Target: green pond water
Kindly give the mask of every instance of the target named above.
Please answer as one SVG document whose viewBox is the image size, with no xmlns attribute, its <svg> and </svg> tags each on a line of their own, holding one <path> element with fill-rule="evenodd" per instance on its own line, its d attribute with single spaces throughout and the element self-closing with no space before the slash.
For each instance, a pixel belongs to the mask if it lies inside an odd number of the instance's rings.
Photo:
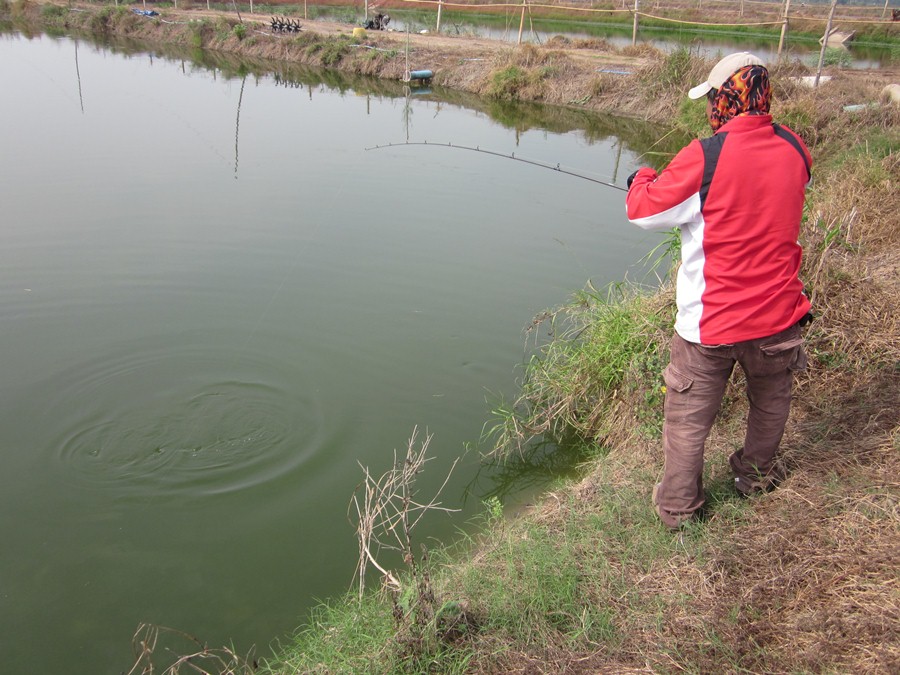
<svg viewBox="0 0 900 675">
<path fill-rule="evenodd" d="M 0 359 L 0 671 L 73 675 L 127 672 L 132 663 L 131 636 L 141 621 L 174 627 L 210 643 L 268 655 L 272 641 L 297 627 L 316 600 L 343 594 L 352 582 L 358 548 L 346 508 L 365 466 L 380 475 L 416 428 L 433 435 L 422 493 L 437 488 L 455 458 L 462 458 L 444 492 L 444 504 L 461 511 L 423 521 L 421 536 L 451 542 L 481 512 L 485 496 L 499 493 L 508 509 L 533 495 L 537 471 L 517 478 L 482 465 L 479 439 L 500 396 L 512 396 L 534 338 L 523 331 L 534 316 L 580 289 L 642 274 L 636 262 L 660 240 L 627 225 L 622 192 L 519 162 L 448 148 L 413 146 L 366 151 L 369 146 L 407 141 L 453 142 L 547 162 L 621 185 L 657 132 L 639 125 L 531 106 L 502 105 L 447 92 L 405 91 L 402 86 L 304 71 L 267 73 L 261 64 L 239 64 L 197 53 L 203 62 L 52 37 L 0 35 L 0 195 Z"/>
</svg>

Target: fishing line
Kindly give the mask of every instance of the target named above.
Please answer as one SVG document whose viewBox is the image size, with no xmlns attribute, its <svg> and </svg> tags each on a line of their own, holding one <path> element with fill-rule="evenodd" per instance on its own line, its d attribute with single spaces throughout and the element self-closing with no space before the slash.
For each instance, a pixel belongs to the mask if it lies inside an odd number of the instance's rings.
<svg viewBox="0 0 900 675">
<path fill-rule="evenodd" d="M 657 154 L 655 153 L 651 153 L 651 150 L 673 133 L 679 129 L 674 128 L 667 133 L 656 141 L 643 153 L 635 158 L 633 161 L 636 162 L 645 156 L 649 154 Z"/>
<path fill-rule="evenodd" d="M 392 143 L 365 148 L 366 151 L 405 146 L 424 146 L 450 148 L 478 152 L 506 159 L 510 159 L 575 177 L 619 190 L 627 192 L 627 188 L 615 184 L 590 177 L 580 173 L 561 168 L 560 164 L 553 165 L 516 156 L 514 152 L 508 155 L 497 151 L 488 150 L 475 147 L 449 143 L 445 144 L 422 142 L 413 142 L 408 141 L 400 143 Z"/>
</svg>

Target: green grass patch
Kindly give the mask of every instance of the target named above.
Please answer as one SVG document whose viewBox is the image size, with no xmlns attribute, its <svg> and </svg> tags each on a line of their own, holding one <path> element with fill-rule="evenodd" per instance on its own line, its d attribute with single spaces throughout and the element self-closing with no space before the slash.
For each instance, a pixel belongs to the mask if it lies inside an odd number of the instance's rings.
<svg viewBox="0 0 900 675">
<path fill-rule="evenodd" d="M 526 366 L 519 400 L 496 409 L 497 421 L 488 433 L 494 440 L 493 456 L 511 457 L 538 436 L 554 441 L 573 437 L 602 445 L 603 437 L 618 437 L 626 430 L 617 428 L 617 408 L 624 404 L 633 406 L 640 424 L 638 432 L 655 437 L 661 428 L 662 370 L 668 360 L 668 337 L 674 318 L 674 303 L 668 300 L 661 302 L 659 296 L 630 285 L 619 284 L 602 291 L 590 289 L 577 293 L 568 305 L 547 314 L 543 321 L 551 321 L 552 341 L 530 359 Z"/>
<path fill-rule="evenodd" d="M 350 49 L 351 40 L 344 36 L 335 39 L 326 41 L 322 44 L 320 52 L 320 58 L 324 66 L 334 66 L 343 59 L 343 57 L 349 53 Z"/>
<path fill-rule="evenodd" d="M 489 90 L 489 95 L 495 98 L 506 100 L 518 99 L 519 91 L 525 87 L 528 81 L 527 73 L 521 68 L 515 65 L 511 65 L 494 73 L 491 78 L 491 84 Z"/>
<path fill-rule="evenodd" d="M 68 13 L 67 9 L 59 5 L 48 4 L 41 6 L 41 16 L 44 18 L 55 18 L 63 16 Z"/>
<path fill-rule="evenodd" d="M 355 595 L 349 595 L 320 605 L 312 609 L 307 624 L 298 630 L 288 643 L 278 646 L 276 662 L 267 664 L 260 672 L 273 674 L 286 672 L 309 673 L 370 672 L 385 672 L 379 665 L 383 663 L 385 646 L 390 644 L 394 631 L 394 625 L 389 606 L 377 594 L 369 594 L 360 603 Z"/>
</svg>

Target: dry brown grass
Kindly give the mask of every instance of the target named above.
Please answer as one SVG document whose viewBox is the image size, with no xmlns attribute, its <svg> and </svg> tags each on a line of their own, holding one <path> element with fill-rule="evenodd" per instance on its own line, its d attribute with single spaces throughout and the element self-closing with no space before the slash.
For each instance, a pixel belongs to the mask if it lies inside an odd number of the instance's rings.
<svg viewBox="0 0 900 675">
<path fill-rule="evenodd" d="M 755 672 L 839 670 L 845 672 L 896 672 L 900 662 L 900 641 L 896 632 L 900 611 L 897 564 L 900 559 L 900 507 L 898 500 L 900 379 L 890 374 L 865 381 L 843 382 L 850 387 L 824 401 L 823 391 L 817 392 L 818 406 L 804 406 L 785 443 L 790 476 L 781 489 L 758 502 L 750 519 L 738 531 L 725 533 L 705 568 L 714 581 L 705 596 L 696 598 L 701 615 Z M 691 636 L 681 635 L 682 651 L 691 648 Z"/>
<path fill-rule="evenodd" d="M 809 139 L 823 161 L 809 205 L 809 218 L 802 235 L 805 249 L 804 279 L 812 292 L 817 319 L 809 331 L 810 368 L 798 384 L 792 416 L 782 447 L 782 461 L 789 475 L 780 490 L 754 502 L 749 520 L 737 528 L 710 522 L 710 561 L 681 561 L 659 592 L 668 596 L 684 590 L 686 578 L 696 600 L 670 622 L 676 652 L 705 672 L 716 672 L 724 664 L 707 660 L 708 645 L 699 636 L 713 634 L 748 672 L 823 672 L 888 673 L 900 671 L 900 583 L 900 482 L 900 321 L 895 310 L 900 280 L 900 222 L 900 162 L 898 158 L 897 109 L 877 109 L 856 117 L 838 110 L 844 101 L 873 101 L 878 84 L 856 83 L 841 89 L 838 98 L 821 100 L 800 89 L 784 103 L 809 112 L 816 135 Z M 737 384 L 730 389 L 731 404 L 710 444 L 710 462 L 721 463 L 729 450 L 740 446 L 742 403 Z M 888 156 L 884 147 L 843 156 L 863 138 L 887 134 Z"/>
</svg>

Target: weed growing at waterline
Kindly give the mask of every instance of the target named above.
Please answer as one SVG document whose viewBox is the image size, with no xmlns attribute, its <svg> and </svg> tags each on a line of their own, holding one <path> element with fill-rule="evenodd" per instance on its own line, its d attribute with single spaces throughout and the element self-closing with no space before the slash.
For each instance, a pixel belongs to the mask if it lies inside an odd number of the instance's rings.
<svg viewBox="0 0 900 675">
<path fill-rule="evenodd" d="M 140 624 L 132 639 L 132 646 L 136 661 L 126 675 L 151 675 L 158 672 L 162 675 L 179 675 L 183 673 L 215 673 L 219 675 L 251 675 L 257 671 L 258 663 L 252 651 L 246 656 L 238 655 L 232 647 L 210 648 L 195 637 L 178 630 L 150 624 Z M 169 664 L 163 666 L 160 661 Z"/>
<path fill-rule="evenodd" d="M 660 403 L 664 392 L 661 371 L 667 359 L 667 335 L 674 319 L 674 297 L 670 291 L 644 291 L 634 286 L 619 283 L 602 292 L 592 288 L 577 293 L 569 304 L 546 315 L 528 329 L 535 330 L 548 321 L 553 339 L 527 363 L 519 399 L 512 405 L 497 409 L 499 419 L 488 435 L 494 439 L 493 456 L 500 459 L 518 451 L 537 437 L 564 438 L 574 435 L 587 443 L 603 446 L 620 442 L 634 433 L 655 436 L 661 431 Z"/>
<path fill-rule="evenodd" d="M 518 98 L 518 92 L 526 85 L 527 81 L 525 72 L 520 68 L 516 66 L 510 66 L 502 70 L 497 71 L 493 74 L 491 84 L 490 95 L 496 98 L 505 99 L 513 99 Z"/>
<path fill-rule="evenodd" d="M 431 500 L 420 501 L 416 487 L 417 477 L 431 458 L 427 457 L 430 435 L 417 446 L 417 428 L 410 437 L 405 456 L 394 455 L 393 467 L 376 479 L 364 468 L 365 477 L 351 500 L 355 516 L 359 546 L 357 577 L 360 603 L 364 601 L 366 572 L 372 568 L 382 575 L 382 591 L 389 593 L 394 623 L 391 658 L 413 672 L 448 651 L 448 645 L 467 633 L 470 627 L 470 620 L 461 604 L 453 599 L 441 599 L 434 586 L 426 546 L 421 546 L 421 559 L 413 549 L 413 533 L 422 518 L 431 511 L 456 511 L 442 506 L 438 499 L 450 475 Z M 395 551 L 403 561 L 405 571 L 401 574 L 387 568 L 379 555 L 384 551 Z"/>
</svg>

